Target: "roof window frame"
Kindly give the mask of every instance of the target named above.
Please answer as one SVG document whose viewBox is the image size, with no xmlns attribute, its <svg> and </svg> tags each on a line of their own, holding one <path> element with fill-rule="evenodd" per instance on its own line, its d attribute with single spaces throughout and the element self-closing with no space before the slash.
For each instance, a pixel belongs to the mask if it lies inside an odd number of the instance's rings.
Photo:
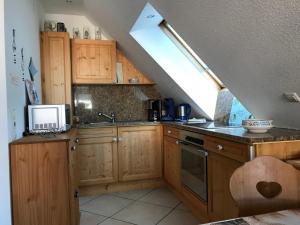
<svg viewBox="0 0 300 225">
<path fill-rule="evenodd" d="M 225 88 L 226 88 L 224 84 L 222 82 L 213 72 L 201 59 L 194 51 L 180 36 L 174 29 L 166 20 L 162 20 L 162 21 L 159 25 L 160 28 L 170 39 L 178 48 L 191 62 L 195 67 L 199 68 L 199 70 L 204 70 L 206 73 L 206 77 L 210 80 L 221 90 Z"/>
</svg>

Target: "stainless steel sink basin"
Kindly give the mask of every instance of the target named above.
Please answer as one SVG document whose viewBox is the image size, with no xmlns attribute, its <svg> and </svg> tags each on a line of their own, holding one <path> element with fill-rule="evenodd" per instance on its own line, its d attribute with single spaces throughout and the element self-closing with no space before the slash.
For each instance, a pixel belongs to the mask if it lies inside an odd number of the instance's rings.
<svg viewBox="0 0 300 225">
<path fill-rule="evenodd" d="M 85 128 L 101 127 L 108 126 L 116 126 L 116 123 L 108 122 L 98 122 L 94 123 L 91 123 L 81 124 L 80 127 Z"/>
<path fill-rule="evenodd" d="M 96 123 L 90 123 L 87 125 L 96 125 L 94 126 L 101 125 L 99 126 L 104 125 L 114 125 L 117 123 L 107 122 L 98 122 Z"/>
</svg>

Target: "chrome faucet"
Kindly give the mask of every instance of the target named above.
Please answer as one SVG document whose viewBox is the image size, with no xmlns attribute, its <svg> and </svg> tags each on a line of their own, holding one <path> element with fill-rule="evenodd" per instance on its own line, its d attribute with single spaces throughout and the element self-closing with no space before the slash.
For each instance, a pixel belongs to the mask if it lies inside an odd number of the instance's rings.
<svg viewBox="0 0 300 225">
<path fill-rule="evenodd" d="M 111 113 L 111 116 L 108 115 L 104 113 L 100 112 L 99 111 L 98 116 L 102 116 L 107 118 L 111 120 L 112 123 L 115 123 L 116 121 L 116 116 L 114 112 Z"/>
</svg>

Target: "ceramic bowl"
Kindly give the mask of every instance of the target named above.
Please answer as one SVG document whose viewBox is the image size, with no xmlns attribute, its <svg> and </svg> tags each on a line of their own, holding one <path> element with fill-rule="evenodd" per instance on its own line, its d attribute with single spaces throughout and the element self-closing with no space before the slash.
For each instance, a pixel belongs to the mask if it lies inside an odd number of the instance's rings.
<svg viewBox="0 0 300 225">
<path fill-rule="evenodd" d="M 247 132 L 254 133 L 264 133 L 269 132 L 267 131 L 273 127 L 272 125 L 268 126 L 244 126 L 246 125 L 242 126 L 249 131 Z"/>
<path fill-rule="evenodd" d="M 254 119 L 250 119 L 246 120 L 243 120 L 242 123 L 243 126 L 252 127 L 266 127 L 273 126 L 272 123 L 273 121 L 272 120 L 268 120 Z"/>
</svg>

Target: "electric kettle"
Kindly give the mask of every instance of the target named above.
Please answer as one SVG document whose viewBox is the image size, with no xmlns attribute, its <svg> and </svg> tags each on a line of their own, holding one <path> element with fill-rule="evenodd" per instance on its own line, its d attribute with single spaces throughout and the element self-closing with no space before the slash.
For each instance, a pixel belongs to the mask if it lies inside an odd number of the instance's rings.
<svg viewBox="0 0 300 225">
<path fill-rule="evenodd" d="M 189 104 L 183 103 L 185 104 L 180 104 L 178 107 L 178 120 L 182 121 L 183 122 L 189 121 L 187 120 L 189 119 L 191 112 L 191 106 Z"/>
</svg>

